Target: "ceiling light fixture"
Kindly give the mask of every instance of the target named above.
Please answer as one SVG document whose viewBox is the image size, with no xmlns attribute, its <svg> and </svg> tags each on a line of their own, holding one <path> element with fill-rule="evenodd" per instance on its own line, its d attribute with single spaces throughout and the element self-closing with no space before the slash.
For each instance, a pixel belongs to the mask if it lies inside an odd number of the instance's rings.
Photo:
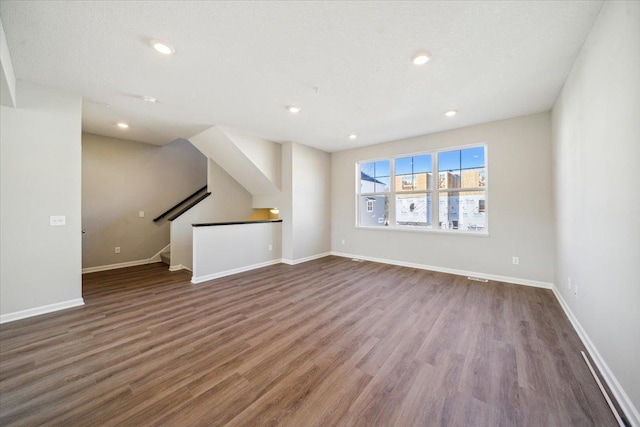
<svg viewBox="0 0 640 427">
<path fill-rule="evenodd" d="M 422 52 L 418 52 L 413 56 L 412 60 L 413 64 L 418 65 L 423 65 L 427 63 L 430 59 L 431 58 L 431 54 L 430 53 L 425 51 L 420 51 Z"/>
<path fill-rule="evenodd" d="M 166 42 L 160 40 L 154 39 L 150 41 L 150 45 L 158 52 L 164 55 L 171 55 L 175 53 L 175 48 Z"/>
<path fill-rule="evenodd" d="M 349 135 L 349 139 L 352 140 L 358 139 L 357 138 L 357 134 L 352 133 L 352 134 Z"/>
<path fill-rule="evenodd" d="M 300 112 L 301 108 L 297 106 L 291 105 L 287 107 L 288 111 L 293 114 L 296 114 Z"/>
<path fill-rule="evenodd" d="M 157 99 L 151 96 L 144 96 L 143 95 L 142 100 L 146 102 L 146 103 L 153 104 L 157 102 Z"/>
<path fill-rule="evenodd" d="M 450 117 L 452 117 L 456 115 L 457 113 L 457 111 L 455 110 L 450 110 L 445 113 L 445 116 Z"/>
<path fill-rule="evenodd" d="M 116 124 L 118 125 L 117 126 L 122 129 L 128 129 L 129 127 L 130 126 L 126 123 L 124 122 L 120 122 Z"/>
</svg>

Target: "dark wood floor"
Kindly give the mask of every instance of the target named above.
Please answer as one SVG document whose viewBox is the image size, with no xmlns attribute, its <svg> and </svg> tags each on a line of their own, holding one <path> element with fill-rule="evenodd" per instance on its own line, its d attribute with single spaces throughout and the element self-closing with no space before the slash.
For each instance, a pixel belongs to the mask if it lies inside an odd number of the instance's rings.
<svg viewBox="0 0 640 427">
<path fill-rule="evenodd" d="M 479 283 L 457 276 L 333 257 L 329 257 L 295 266 L 277 265 L 193 286 L 188 272 L 168 272 L 164 263 L 84 275 L 85 306 L 0 326 L 0 425 L 190 426 L 194 425 L 385 426 L 447 425 L 452 426 L 562 426 L 617 425 L 580 355 L 581 343 L 549 290 L 493 282 Z"/>
</svg>

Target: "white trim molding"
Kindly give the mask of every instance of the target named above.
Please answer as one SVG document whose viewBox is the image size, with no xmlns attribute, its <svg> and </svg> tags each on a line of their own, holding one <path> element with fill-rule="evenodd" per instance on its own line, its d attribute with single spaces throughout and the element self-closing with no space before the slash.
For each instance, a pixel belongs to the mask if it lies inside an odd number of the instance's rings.
<svg viewBox="0 0 640 427">
<path fill-rule="evenodd" d="M 294 265 L 310 261 L 328 256 L 329 256 L 333 253 L 330 252 L 324 252 L 326 253 L 322 253 L 310 256 L 303 258 L 293 260 L 287 259 L 282 258 L 282 263 L 290 265 Z"/>
<path fill-rule="evenodd" d="M 120 263 L 100 266 L 84 268 L 82 270 L 82 274 L 97 272 L 136 266 L 162 262 L 161 260 L 154 260 L 151 258 L 149 259 L 139 260 Z"/>
<path fill-rule="evenodd" d="M 80 306 L 84 305 L 84 300 L 82 298 L 70 300 L 61 302 L 33 308 L 12 313 L 5 314 L 0 316 L 0 324 L 14 321 L 40 315 Z"/>
<path fill-rule="evenodd" d="M 556 287 L 555 285 L 552 289 L 555 296 L 566 315 L 580 338 L 591 358 L 595 363 L 598 369 L 625 415 L 632 426 L 640 426 L 640 413 L 624 390 L 588 335 Z"/>
<path fill-rule="evenodd" d="M 235 274 L 268 266 L 276 264 L 279 264 L 283 261 L 280 259 L 275 259 L 269 261 L 241 267 L 234 269 L 223 271 L 220 272 L 197 277 L 193 276 L 191 280 L 191 284 L 197 284 L 219 278 Z"/>
<path fill-rule="evenodd" d="M 137 260 L 119 263 L 99 266 L 84 268 L 82 270 L 82 274 L 97 272 L 129 267 L 149 264 L 153 263 L 162 262 L 160 254 L 170 249 L 170 243 L 150 258 L 141 260 Z"/>
<path fill-rule="evenodd" d="M 99 265 L 95 267 L 88 267 L 82 269 L 82 274 L 90 273 L 94 273 L 100 271 L 115 270 L 119 268 L 134 267 L 138 265 L 152 264 L 158 262 L 163 262 L 159 255 L 162 253 L 168 251 L 171 246 L 171 242 L 168 245 L 158 251 L 155 255 L 150 258 L 146 259 L 141 259 L 134 261 L 120 262 L 116 264 Z M 169 270 L 174 271 L 170 267 Z"/>
<path fill-rule="evenodd" d="M 150 258 L 149 259 L 150 262 L 148 263 L 158 262 L 162 261 L 160 255 L 165 252 L 170 251 L 171 244 L 169 243 L 163 248 Z"/>
<path fill-rule="evenodd" d="M 433 271 L 464 276 L 471 276 L 484 279 L 509 283 L 529 286 L 547 289 L 553 289 L 552 283 L 520 278 L 475 272 L 429 265 L 379 258 L 345 253 L 332 251 L 330 254 L 335 256 L 358 259 L 374 262 L 413 268 Z"/>
<path fill-rule="evenodd" d="M 192 272 L 192 269 L 182 264 L 176 264 L 178 265 L 173 265 L 169 266 L 169 271 L 173 272 L 183 270 L 187 270 L 191 272 Z"/>
</svg>

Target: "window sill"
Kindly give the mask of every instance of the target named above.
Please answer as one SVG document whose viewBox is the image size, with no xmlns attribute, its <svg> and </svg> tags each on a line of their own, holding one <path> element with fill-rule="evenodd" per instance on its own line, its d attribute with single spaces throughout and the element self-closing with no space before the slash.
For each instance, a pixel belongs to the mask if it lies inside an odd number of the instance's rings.
<svg viewBox="0 0 640 427">
<path fill-rule="evenodd" d="M 380 226 L 381 227 L 369 226 L 355 226 L 356 229 L 369 230 L 392 231 L 419 233 L 445 234 L 449 235 L 462 236 L 485 237 L 489 237 L 489 232 L 487 231 L 474 232 L 464 231 L 450 230 L 440 229 L 424 228 L 402 227 Z"/>
</svg>

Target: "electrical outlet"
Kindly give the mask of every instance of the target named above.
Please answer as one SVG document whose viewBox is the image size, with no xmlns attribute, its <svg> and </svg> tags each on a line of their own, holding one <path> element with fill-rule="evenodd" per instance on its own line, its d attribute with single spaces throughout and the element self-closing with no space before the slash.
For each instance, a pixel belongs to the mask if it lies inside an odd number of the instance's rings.
<svg viewBox="0 0 640 427">
<path fill-rule="evenodd" d="M 121 248 L 119 247 L 115 247 L 115 251 L 113 251 L 117 254 L 121 253 Z"/>
<path fill-rule="evenodd" d="M 512 256 L 512 261 L 513 265 L 519 265 L 519 257 L 515 256 L 513 258 Z"/>
<path fill-rule="evenodd" d="M 569 276 L 567 280 L 567 285 L 568 289 L 571 289 L 572 287 L 571 283 L 571 279 Z"/>
<path fill-rule="evenodd" d="M 346 242 L 345 239 L 342 239 L 341 242 L 342 245 L 345 245 Z"/>
<path fill-rule="evenodd" d="M 271 251 L 272 251 L 272 247 L 271 243 L 268 247 L 268 250 Z"/>
</svg>

